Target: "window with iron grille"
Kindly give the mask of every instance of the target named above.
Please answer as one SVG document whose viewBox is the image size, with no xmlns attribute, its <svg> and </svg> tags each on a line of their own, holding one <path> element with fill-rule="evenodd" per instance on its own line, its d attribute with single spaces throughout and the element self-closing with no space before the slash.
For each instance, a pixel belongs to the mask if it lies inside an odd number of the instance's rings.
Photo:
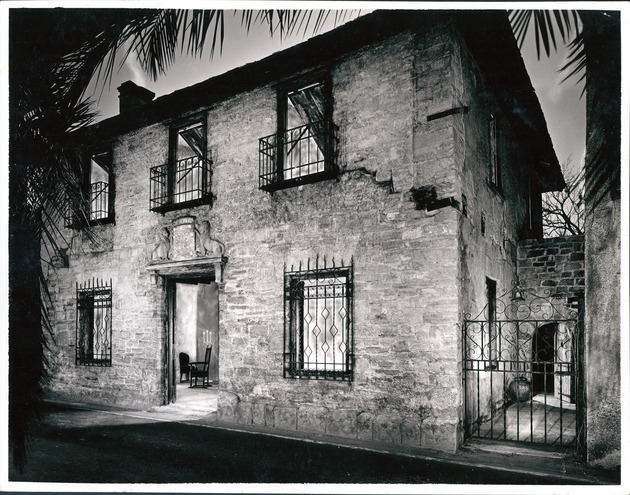
<svg viewBox="0 0 630 495">
<path fill-rule="evenodd" d="M 76 327 L 76 364 L 90 366 L 111 366 L 112 360 L 112 286 L 111 279 L 108 283 L 101 280 L 92 280 L 81 285 L 77 283 L 76 290 L 77 304 Z"/>
<path fill-rule="evenodd" d="M 80 184 L 82 203 L 79 211 L 73 210 L 71 205 L 68 205 L 68 214 L 66 218 L 66 226 L 72 228 L 87 224 L 92 225 L 114 222 L 114 183 L 112 169 L 112 155 L 111 150 L 100 150 L 96 152 L 88 153 L 85 160 Z"/>
<path fill-rule="evenodd" d="M 351 381 L 353 377 L 354 361 L 353 262 L 348 266 L 335 266 L 334 259 L 331 267 L 327 266 L 325 258 L 322 266 L 317 258 L 314 267 L 308 262 L 305 270 L 301 265 L 295 270 L 285 271 L 285 302 L 284 377 Z"/>
<path fill-rule="evenodd" d="M 206 125 L 205 118 L 185 125 L 171 127 L 170 136 L 169 163 L 150 168 L 150 210 L 161 212 L 198 205 L 211 203 L 211 167 L 212 163 L 206 142 Z"/>
<path fill-rule="evenodd" d="M 278 129 L 275 134 L 261 138 L 259 142 L 259 189 L 272 191 L 336 177 L 338 172 L 336 160 L 338 144 L 338 129 L 332 120 L 332 99 L 330 78 L 327 76 L 283 88 L 278 94 Z"/>
<path fill-rule="evenodd" d="M 501 167 L 500 144 L 500 132 L 499 132 L 497 119 L 495 115 L 490 114 L 489 125 L 489 138 L 490 160 L 490 171 L 489 182 L 492 187 L 499 191 L 501 190 Z"/>
</svg>

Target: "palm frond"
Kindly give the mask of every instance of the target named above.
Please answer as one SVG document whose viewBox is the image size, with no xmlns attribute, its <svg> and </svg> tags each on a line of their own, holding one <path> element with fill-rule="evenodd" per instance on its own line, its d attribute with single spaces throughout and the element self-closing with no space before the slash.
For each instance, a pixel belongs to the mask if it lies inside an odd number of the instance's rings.
<svg viewBox="0 0 630 495">
<path fill-rule="evenodd" d="M 565 43 L 569 41 L 574 32 L 579 34 L 579 16 L 577 12 L 536 10 L 515 10 L 509 12 L 509 17 L 519 48 L 522 48 L 532 23 L 535 31 L 534 37 L 536 45 L 537 56 L 540 60 L 542 43 L 546 55 L 549 56 L 551 52 L 551 45 L 555 50 L 557 49 L 556 36 L 556 30 L 560 35 L 561 40 Z"/>
<path fill-rule="evenodd" d="M 579 75 L 578 83 L 581 83 L 586 78 L 586 54 L 584 44 L 584 38 L 582 32 L 573 39 L 569 45 L 569 53 L 567 57 L 567 62 L 561 67 L 560 72 L 569 72 L 560 82 L 564 82 L 572 77 Z M 582 89 L 582 97 L 586 89 L 585 84 Z"/>
<path fill-rule="evenodd" d="M 192 13 L 192 18 L 190 23 L 184 23 L 183 32 L 187 33 L 188 42 L 187 43 L 187 53 L 190 55 L 201 55 L 205 47 L 207 36 L 214 23 L 212 42 L 210 50 L 210 58 L 213 58 L 217 45 L 221 54 L 222 51 L 225 33 L 224 18 L 224 12 L 212 10 L 194 10 Z M 187 12 L 184 12 L 184 16 L 187 16 Z"/>
</svg>

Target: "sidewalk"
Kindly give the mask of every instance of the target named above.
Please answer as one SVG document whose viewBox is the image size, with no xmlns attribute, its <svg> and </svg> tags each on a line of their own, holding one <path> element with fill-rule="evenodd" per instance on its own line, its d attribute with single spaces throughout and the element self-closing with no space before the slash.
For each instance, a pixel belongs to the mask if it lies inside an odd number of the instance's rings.
<svg viewBox="0 0 630 495">
<path fill-rule="evenodd" d="M 380 443 L 355 440 L 310 433 L 294 432 L 251 425 L 242 425 L 217 421 L 216 411 L 208 414 L 201 410 L 173 404 L 166 406 L 156 407 L 146 411 L 131 410 L 110 406 L 54 401 L 46 401 L 51 404 L 76 409 L 97 411 L 117 415 L 155 421 L 178 422 L 201 427 L 228 430 L 245 434 L 262 435 L 373 452 L 383 453 L 417 459 L 429 465 L 436 463 L 451 465 L 455 468 L 483 471 L 491 478 L 494 471 L 501 480 L 511 473 L 517 476 L 534 478 L 538 484 L 601 485 L 620 484 L 619 473 L 586 467 L 563 453 L 506 442 L 495 442 L 480 440 L 470 441 L 455 454 L 401 445 L 384 445 Z"/>
</svg>

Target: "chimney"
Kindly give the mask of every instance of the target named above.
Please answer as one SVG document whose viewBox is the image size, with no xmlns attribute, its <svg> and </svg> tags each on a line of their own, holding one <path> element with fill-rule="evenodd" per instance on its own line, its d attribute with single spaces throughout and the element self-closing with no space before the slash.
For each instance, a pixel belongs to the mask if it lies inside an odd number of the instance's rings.
<svg viewBox="0 0 630 495">
<path fill-rule="evenodd" d="M 155 95 L 152 91 L 137 85 L 130 80 L 125 82 L 118 87 L 119 95 L 119 114 L 128 114 L 144 106 L 152 101 Z"/>
</svg>

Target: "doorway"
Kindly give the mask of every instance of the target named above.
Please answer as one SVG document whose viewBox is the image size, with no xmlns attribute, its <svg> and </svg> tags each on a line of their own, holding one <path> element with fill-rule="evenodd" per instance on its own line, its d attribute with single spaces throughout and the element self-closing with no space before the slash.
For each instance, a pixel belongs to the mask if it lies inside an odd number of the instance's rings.
<svg viewBox="0 0 630 495">
<path fill-rule="evenodd" d="M 206 391 L 218 388 L 219 376 L 219 325 L 218 284 L 212 280 L 206 278 L 192 279 L 177 278 L 168 281 L 168 323 L 169 331 L 166 372 L 167 378 L 167 403 L 199 401 L 210 395 Z M 209 383 L 211 387 L 207 389 L 191 389 L 190 375 L 182 367 L 182 356 L 190 362 L 203 362 L 208 347 L 212 347 L 209 371 Z"/>
<path fill-rule="evenodd" d="M 553 323 L 541 326 L 535 331 L 532 346 L 532 392 L 534 397 L 541 393 L 554 395 L 554 377 L 555 347 L 555 336 L 557 325 Z"/>
</svg>

